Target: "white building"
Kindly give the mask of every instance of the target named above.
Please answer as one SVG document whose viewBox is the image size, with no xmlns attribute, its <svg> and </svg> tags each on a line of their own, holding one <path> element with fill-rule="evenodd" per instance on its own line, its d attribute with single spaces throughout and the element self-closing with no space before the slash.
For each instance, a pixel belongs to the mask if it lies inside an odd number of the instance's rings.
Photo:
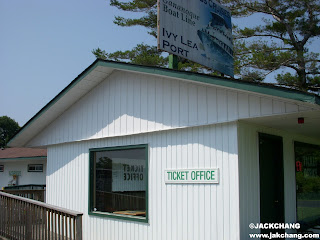
<svg viewBox="0 0 320 240">
<path fill-rule="evenodd" d="M 0 150 L 0 191 L 3 187 L 14 186 L 19 186 L 23 185 L 27 190 L 28 186 L 25 185 L 46 185 L 46 167 L 47 153 L 46 149 L 20 148 L 4 148 Z"/>
<path fill-rule="evenodd" d="M 306 215 L 304 199 L 308 200 L 311 195 L 317 205 L 320 196 L 318 190 L 307 191 L 305 186 L 296 185 L 296 173 L 307 182 L 319 178 L 320 112 L 320 97 L 311 94 L 268 85 L 245 82 L 187 72 L 97 60 L 83 72 L 27 123 L 8 145 L 14 147 L 40 147 L 48 149 L 46 203 L 83 212 L 83 239 L 104 239 L 195 240 L 199 239 L 224 240 L 249 239 L 248 234 L 261 231 L 249 228 L 249 223 L 272 222 L 292 223 L 301 220 L 311 222 L 320 217 L 319 208 Z M 211 178 L 212 171 L 220 173 Z M 219 183 L 209 183 L 214 178 Z"/>
</svg>

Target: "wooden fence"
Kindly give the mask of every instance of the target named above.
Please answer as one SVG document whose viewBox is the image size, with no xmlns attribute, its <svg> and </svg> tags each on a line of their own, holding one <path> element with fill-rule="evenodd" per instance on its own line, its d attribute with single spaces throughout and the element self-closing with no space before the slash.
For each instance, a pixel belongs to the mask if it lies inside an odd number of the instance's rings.
<svg viewBox="0 0 320 240">
<path fill-rule="evenodd" d="M 5 190 L 0 190 L 0 191 L 11 194 L 22 197 L 32 199 L 38 201 L 45 202 L 45 190 L 43 189 L 35 189 L 31 190 L 23 189 L 3 189 Z"/>
<path fill-rule="evenodd" d="M 10 239 L 19 240 L 17 239 L 34 240 L 53 240 L 57 239 L 70 240 L 72 239 L 77 240 L 82 240 L 82 213 L 77 212 L 57 207 L 41 202 L 2 192 L 0 192 L 0 236 Z"/>
<path fill-rule="evenodd" d="M 100 191 L 96 190 L 96 200 L 95 207 L 101 211 L 112 212 L 117 211 L 132 210 L 141 210 L 139 211 L 145 210 L 146 203 L 145 200 L 145 192 L 140 191 L 134 192 L 124 192 L 120 194 L 118 193 L 112 192 Z"/>
</svg>

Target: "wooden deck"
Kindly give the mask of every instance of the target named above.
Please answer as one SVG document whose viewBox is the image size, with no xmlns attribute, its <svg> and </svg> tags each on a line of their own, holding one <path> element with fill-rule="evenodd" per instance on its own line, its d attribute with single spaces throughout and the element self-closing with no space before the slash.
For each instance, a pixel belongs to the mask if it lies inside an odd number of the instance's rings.
<svg viewBox="0 0 320 240">
<path fill-rule="evenodd" d="M 13 239 L 40 240 L 48 239 L 48 240 L 59 239 L 68 240 L 66 239 L 82 240 L 82 213 L 77 212 L 57 207 L 41 202 L 2 192 L 0 192 L 0 235 L 5 239 Z"/>
</svg>

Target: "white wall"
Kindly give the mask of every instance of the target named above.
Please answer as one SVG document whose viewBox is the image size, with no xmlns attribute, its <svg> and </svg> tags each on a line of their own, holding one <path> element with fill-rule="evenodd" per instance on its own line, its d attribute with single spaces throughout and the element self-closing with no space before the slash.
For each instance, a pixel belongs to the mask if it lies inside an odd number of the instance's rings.
<svg viewBox="0 0 320 240">
<path fill-rule="evenodd" d="M 255 146 L 257 129 L 244 127 L 239 130 L 240 147 L 242 155 L 240 173 L 241 195 L 239 195 L 237 120 L 242 119 L 285 114 L 313 110 L 302 103 L 295 101 L 209 85 L 192 83 L 171 78 L 159 77 L 136 73 L 114 71 L 110 76 L 67 110 L 37 136 L 30 141 L 26 146 L 48 146 L 47 203 L 79 211 L 84 213 L 84 239 L 151 239 L 194 240 L 201 239 L 220 240 L 239 239 L 241 228 L 242 239 L 247 239 L 248 223 L 259 220 L 259 201 L 257 153 Z M 88 178 L 89 148 L 148 143 L 150 148 L 149 202 L 150 220 L 147 224 L 88 216 Z M 205 167 L 220 167 L 221 179 L 219 185 L 164 185 L 163 170 L 167 168 L 203 168 Z M 286 219 L 293 219 L 293 202 L 286 205 Z M 294 190 L 287 181 L 286 196 L 294 198 Z M 284 140 L 285 148 L 290 150 L 292 139 Z M 291 169 L 286 172 L 289 180 L 293 181 Z M 241 201 L 241 222 L 239 218 L 239 197 Z M 285 160 L 289 165 L 291 160 Z"/>
<path fill-rule="evenodd" d="M 229 123 L 193 128 L 189 128 L 123 137 L 119 137 L 49 146 L 48 150 L 47 181 L 47 203 L 83 212 L 83 231 L 84 239 L 104 239 L 121 240 L 125 239 L 148 240 L 181 240 L 189 240 L 208 239 L 213 240 L 230 239 L 235 240 L 239 239 L 239 201 L 237 139 L 237 123 Z M 149 224 L 92 216 L 88 216 L 88 197 L 89 149 L 98 147 L 120 146 L 136 144 L 149 144 Z M 180 168 L 211 168 L 220 168 L 220 184 L 176 184 L 170 185 L 164 183 L 164 170 Z"/>
<path fill-rule="evenodd" d="M 20 185 L 33 184 L 46 184 L 46 159 L 41 160 L 37 159 L 29 159 L 27 160 L 0 160 L 0 165 L 4 165 L 4 172 L 0 172 L 0 189 L 2 189 L 2 187 L 8 186 L 9 181 L 11 181 L 13 177 L 9 175 L 9 171 L 21 171 L 21 176 L 18 177 L 18 184 Z M 28 172 L 28 164 L 43 164 L 43 172 Z"/>
<path fill-rule="evenodd" d="M 296 195 L 295 191 L 296 187 L 295 176 L 294 141 L 303 142 L 320 145 L 320 140 L 312 139 L 297 135 L 293 135 L 287 132 L 257 125 L 241 122 L 239 125 L 238 135 L 239 143 L 239 175 L 240 197 L 240 219 L 241 239 L 248 239 L 248 233 L 257 233 L 257 230 L 253 230 L 248 227 L 250 223 L 260 223 L 260 198 L 259 173 L 258 138 L 258 133 L 265 133 L 283 137 L 284 175 L 284 192 L 285 222 L 287 223 L 296 222 Z"/>
<path fill-rule="evenodd" d="M 113 136 L 122 136 L 144 132 L 152 132 L 162 130 L 227 122 L 248 118 L 283 114 L 311 110 L 300 103 L 293 101 L 234 90 L 196 83 L 188 83 L 181 80 L 157 77 L 141 74 L 116 71 L 105 80 L 76 103 L 30 142 L 25 146 L 40 146 L 91 139 L 96 139 Z"/>
</svg>

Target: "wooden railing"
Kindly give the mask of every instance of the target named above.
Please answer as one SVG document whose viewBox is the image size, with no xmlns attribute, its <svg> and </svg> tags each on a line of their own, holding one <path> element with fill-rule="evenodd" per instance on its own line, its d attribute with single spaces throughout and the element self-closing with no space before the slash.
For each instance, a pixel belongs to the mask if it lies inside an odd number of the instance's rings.
<svg viewBox="0 0 320 240">
<path fill-rule="evenodd" d="M 38 201 L 45 202 L 45 190 L 43 189 L 35 189 L 31 190 L 19 189 L 21 190 L 15 189 L 3 189 L 5 190 L 0 190 L 0 191 L 11 194 L 22 197 L 32 199 Z"/>
<path fill-rule="evenodd" d="M 27 190 L 38 189 L 38 190 L 47 188 L 45 184 L 27 184 L 25 185 L 21 185 L 7 186 L 2 188 L 5 190 L 9 189 L 16 190 L 23 190 L 21 189 Z"/>
<path fill-rule="evenodd" d="M 100 191 L 96 190 L 96 207 L 100 210 L 109 212 L 127 210 L 141 210 L 145 209 L 146 204 L 145 199 L 145 192 L 134 192 L 135 195 L 132 195 L 133 192 L 124 192 L 120 194 L 113 192 Z"/>
<path fill-rule="evenodd" d="M 57 207 L 37 201 L 17 196 L 2 192 L 0 192 L 0 236 L 11 239 L 42 240 L 66 239 L 82 240 L 82 213 L 77 212 Z"/>
</svg>

